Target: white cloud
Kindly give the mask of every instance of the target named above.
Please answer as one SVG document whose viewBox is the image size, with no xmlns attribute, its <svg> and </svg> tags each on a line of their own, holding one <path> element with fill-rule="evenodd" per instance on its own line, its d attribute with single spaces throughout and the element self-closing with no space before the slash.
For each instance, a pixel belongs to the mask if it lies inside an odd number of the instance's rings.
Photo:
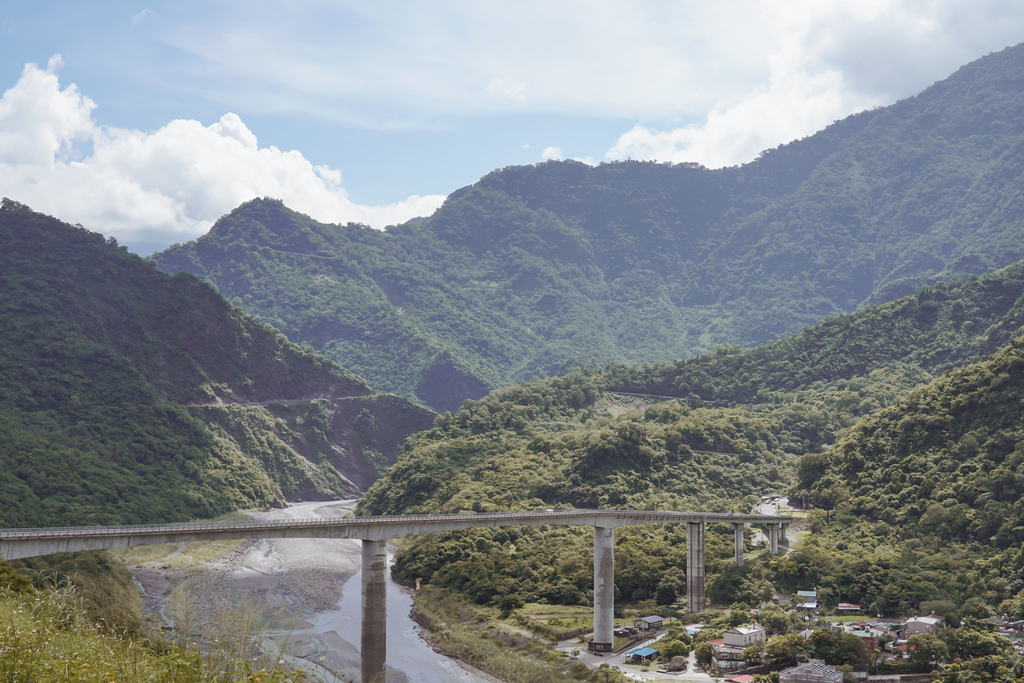
<svg viewBox="0 0 1024 683">
<path fill-rule="evenodd" d="M 548 146 L 543 151 L 541 156 L 543 161 L 554 160 L 560 160 L 564 157 L 561 148 L 556 146 Z"/>
<path fill-rule="evenodd" d="M 458 128 L 462 121 L 494 116 L 581 117 L 634 121 L 606 156 L 698 161 L 712 165 L 741 163 L 765 149 L 811 133 L 856 111 L 911 95 L 970 60 L 1019 41 L 1024 32 L 1024 4 L 1016 0 L 707 0 L 522 0 L 512 3 L 447 0 L 401 3 L 368 3 L 362 0 L 298 0 L 284 13 L 276 3 L 255 0 L 240 14 L 227 3 L 197 4 L 154 37 L 194 60 L 195 67 L 180 71 L 189 81 L 178 85 L 235 110 L 281 116 L 314 117 L 351 127 L 381 130 L 430 131 Z M 547 138 L 572 154 L 569 142 Z"/>
<path fill-rule="evenodd" d="M 444 201 L 442 196 L 415 196 L 388 206 L 370 206 L 353 203 L 342 186 L 341 172 L 326 166 L 314 166 L 298 152 L 259 146 L 257 138 L 236 114 L 228 113 L 207 127 L 195 120 L 174 120 L 154 132 L 100 126 L 91 118 L 96 103 L 79 93 L 74 84 L 61 89 L 56 73 L 62 64 L 58 55 L 43 69 L 28 63 L 16 85 L 0 97 L 0 193 L 42 211 L 118 238 L 127 243 L 165 244 L 202 235 L 217 218 L 255 196 L 272 196 L 283 200 L 289 206 L 324 222 L 362 222 L 378 228 L 432 212 Z"/>
<path fill-rule="evenodd" d="M 981 0 L 968 6 L 956 0 L 761 0 L 747 3 L 749 18 L 761 26 L 769 45 L 764 51 L 768 79 L 709 104 L 703 120 L 663 131 L 640 123 L 622 135 L 605 156 L 612 159 L 634 158 L 676 162 L 693 161 L 716 167 L 747 162 L 763 150 L 808 135 L 854 112 L 888 103 L 915 93 L 986 51 L 994 51 L 1016 42 L 1024 27 L 1024 5 L 1006 0 Z"/>
<path fill-rule="evenodd" d="M 312 114 L 348 124 L 380 129 L 436 127 L 445 118 L 518 112 L 627 118 L 639 120 L 704 117 L 713 108 L 757 89 L 772 90 L 771 80 L 790 67 L 814 76 L 835 71 L 854 98 L 886 101 L 911 94 L 929 78 L 939 78 L 969 59 L 1019 41 L 1024 31 L 1024 5 L 1017 0 L 717 0 L 561 0 L 521 0 L 511 3 L 452 0 L 399 3 L 368 3 L 363 0 L 299 0 L 284 13 L 276 3 L 253 1 L 242 14 L 218 4 L 191 7 L 189 18 L 160 34 L 160 39 L 201 62 L 202 70 L 187 74 L 212 98 L 255 111 Z"/>
<path fill-rule="evenodd" d="M 341 0 L 334 2 L 300 2 L 285 15 L 268 3 L 255 3 L 243 13 L 204 9 L 186 24 L 160 33 L 160 39 L 203 64 L 195 85 L 211 98 L 256 111 L 311 114 L 346 124 L 374 128 L 433 128 L 442 119 L 513 111 L 629 117 L 690 115 L 737 87 L 752 86 L 764 72 L 760 59 L 766 40 L 759 26 L 747 19 L 749 0 L 650 0 L 635 3 L 618 0 L 523 0 L 513 3 L 448 0 L 394 4 Z"/>
<path fill-rule="evenodd" d="M 132 26 L 137 25 L 144 21 L 147 17 L 152 16 L 156 13 L 149 9 L 144 9 L 132 16 L 131 20 Z"/>
</svg>

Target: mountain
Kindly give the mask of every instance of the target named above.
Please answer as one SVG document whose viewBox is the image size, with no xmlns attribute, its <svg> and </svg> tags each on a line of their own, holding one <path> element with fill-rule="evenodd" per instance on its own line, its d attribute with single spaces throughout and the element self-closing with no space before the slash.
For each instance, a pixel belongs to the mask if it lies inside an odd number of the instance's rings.
<svg viewBox="0 0 1024 683">
<path fill-rule="evenodd" d="M 955 284 L 941 282 L 914 295 L 833 318 L 793 336 L 749 350 L 722 347 L 714 353 L 676 362 L 639 367 L 614 364 L 498 390 L 478 401 L 471 400 L 407 442 L 395 465 L 368 490 L 357 511 L 363 514 L 552 508 L 557 506 L 692 509 L 747 512 L 765 493 L 789 490 L 828 510 L 809 517 L 817 542 L 783 558 L 762 558 L 738 570 L 732 567 L 732 531 L 708 528 L 708 587 L 713 600 L 762 602 L 776 590 L 793 591 L 804 585 L 829 586 L 833 598 L 860 600 L 887 614 L 918 607 L 922 601 L 976 598 L 995 606 L 1018 590 L 1024 554 L 1013 555 L 1023 542 L 1021 442 L 1024 417 L 1017 374 L 1024 368 L 1024 262 Z M 588 596 L 590 539 L 586 528 L 460 531 L 417 538 L 396 556 L 395 576 L 404 581 L 420 579 L 458 591 L 479 603 L 496 604 L 510 595 L 556 603 L 584 604 Z M 671 600 L 681 594 L 682 541 L 678 529 L 668 527 L 617 531 L 616 589 L 622 600 Z M 984 571 L 993 580 L 969 582 L 967 573 Z M 951 538 L 982 545 L 945 547 Z M 835 558 L 836 543 L 851 551 Z"/>
<path fill-rule="evenodd" d="M 913 98 L 851 116 L 810 137 L 768 151 L 745 166 L 710 170 L 694 164 L 616 163 L 591 166 L 569 161 L 501 169 L 454 193 L 432 217 L 379 232 L 360 226 L 323 225 L 270 200 L 254 200 L 221 219 L 205 237 L 153 256 L 161 270 L 191 272 L 214 284 L 231 301 L 381 386 L 441 410 L 454 410 L 464 398 L 481 396 L 492 388 L 558 373 L 585 363 L 670 361 L 712 351 L 719 344 L 749 347 L 786 336 L 834 315 L 915 292 L 927 284 L 981 274 L 1023 260 L 1024 48 L 1023 44 L 977 60 Z"/>
<path fill-rule="evenodd" d="M 0 287 L 0 324 L 5 332 L 0 339 L 0 526 L 22 526 L 160 522 L 213 516 L 232 509 L 262 507 L 297 498 L 323 498 L 354 494 L 371 484 L 396 454 L 404 437 L 429 425 L 434 415 L 398 397 L 375 392 L 361 379 L 252 318 L 190 274 L 167 275 L 102 236 L 37 213 L 6 198 L 0 206 Z"/>
<path fill-rule="evenodd" d="M 842 506 L 859 515 L 910 528 L 921 535 L 976 542 L 989 547 L 1021 549 L 1024 540 L 1024 338 L 1018 338 L 985 361 L 957 370 L 907 395 L 900 402 L 861 421 L 849 431 L 812 467 L 804 465 L 800 484 L 810 490 L 813 503 L 830 508 Z"/>
<path fill-rule="evenodd" d="M 954 283 L 940 282 L 924 288 L 911 296 L 846 315 L 830 316 L 821 324 L 780 340 L 745 350 L 737 346 L 719 347 L 715 353 L 682 360 L 638 366 L 611 364 L 605 371 L 608 387 L 617 391 L 650 394 L 664 398 L 677 397 L 697 404 L 762 403 L 777 400 L 776 394 L 792 394 L 820 385 L 834 385 L 881 370 L 903 368 L 927 376 L 936 376 L 990 356 L 1024 332 L 1024 261 L 983 276 Z"/>
</svg>

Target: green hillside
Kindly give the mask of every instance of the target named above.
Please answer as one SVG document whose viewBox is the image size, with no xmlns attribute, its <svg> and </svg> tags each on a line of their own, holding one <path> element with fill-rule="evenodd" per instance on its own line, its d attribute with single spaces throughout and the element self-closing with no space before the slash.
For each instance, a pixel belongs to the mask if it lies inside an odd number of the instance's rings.
<svg viewBox="0 0 1024 683">
<path fill-rule="evenodd" d="M 783 558 L 759 557 L 739 571 L 732 566 L 732 531 L 709 527 L 708 590 L 713 600 L 760 602 L 776 591 L 819 585 L 833 603 L 844 600 L 877 606 L 873 611 L 894 614 L 930 601 L 981 601 L 994 609 L 1020 589 L 1011 579 L 1024 571 L 1024 555 L 1018 556 L 1023 480 L 1014 456 L 1016 425 L 1024 415 L 1010 367 L 1018 354 L 1024 299 L 1024 263 L 986 276 L 927 288 L 915 295 L 832 319 L 794 336 L 754 349 L 722 348 L 711 354 L 669 364 L 637 367 L 616 364 L 500 390 L 438 418 L 433 428 L 410 439 L 393 468 L 367 492 L 358 510 L 364 514 L 548 508 L 560 506 L 748 511 L 764 494 L 790 489 L 821 507 L 809 519 L 814 535 L 801 550 Z M 585 605 L 590 587 L 590 531 L 583 529 L 478 530 L 420 537 L 396 557 L 395 576 L 410 581 L 419 578 L 456 590 L 481 603 L 496 604 L 516 594 L 526 600 Z M 673 600 L 681 595 L 685 549 L 680 530 L 668 526 L 617 531 L 616 584 L 621 600 Z M 969 403 L 982 423 L 953 430 L 932 396 L 952 382 L 958 404 Z M 992 395 L 984 385 L 968 390 L 962 377 L 987 378 L 1004 393 Z M 959 445 L 968 432 L 977 443 L 970 454 Z M 904 447 L 876 460 L 868 455 L 896 445 Z M 916 487 L 930 478 L 938 499 Z M 933 433 L 935 445 L 925 445 L 924 433 Z"/>
<path fill-rule="evenodd" d="M 237 508 L 265 507 L 295 498 L 337 497 L 368 487 L 395 454 L 406 435 L 430 424 L 431 414 L 396 396 L 375 393 L 363 380 L 306 348 L 289 343 L 282 334 L 227 302 L 209 286 L 186 274 L 169 276 L 97 234 L 59 222 L 5 198 L 0 209 L 0 284 L 0 323 L 5 331 L 0 341 L 0 526 L 21 526 L 157 522 L 212 516 Z"/>
<path fill-rule="evenodd" d="M 931 384 L 911 392 L 897 404 L 865 419 L 846 433 L 815 468 L 803 467 L 801 484 L 807 487 L 815 504 L 830 508 L 842 506 L 852 513 L 914 529 L 915 533 L 974 542 L 998 548 L 1021 548 L 1024 540 L 1024 338 L 1019 338 L 987 360 L 950 373 Z"/>
<path fill-rule="evenodd" d="M 1020 201 L 1024 185 L 1018 153 L 1024 143 L 1024 44 L 978 60 L 915 97 L 847 118 L 808 138 L 770 150 L 745 166 L 712 170 L 690 164 L 552 162 L 501 169 L 452 194 L 434 216 L 381 232 L 359 226 L 322 225 L 271 200 L 253 200 L 221 219 L 205 237 L 153 256 L 161 270 L 191 272 L 214 284 L 231 301 L 380 386 L 442 410 L 456 409 L 465 397 L 479 398 L 489 389 L 560 372 L 587 362 L 664 362 L 706 353 L 723 344 L 749 347 L 793 334 L 830 316 L 913 293 L 927 284 L 985 273 L 1024 260 Z"/>
<path fill-rule="evenodd" d="M 821 383 L 833 384 L 888 368 L 908 368 L 934 376 L 985 358 L 1007 344 L 1024 331 L 1024 261 L 979 278 L 974 276 L 957 282 L 940 282 L 905 298 L 846 315 L 830 316 L 823 323 L 786 338 L 747 350 L 735 346 L 719 347 L 714 353 L 683 360 L 639 366 L 612 364 L 605 371 L 609 386 L 618 391 L 644 393 L 698 402 L 755 404 L 779 400 L 774 396 L 804 390 Z M 867 404 L 864 413 L 880 406 Z"/>
</svg>

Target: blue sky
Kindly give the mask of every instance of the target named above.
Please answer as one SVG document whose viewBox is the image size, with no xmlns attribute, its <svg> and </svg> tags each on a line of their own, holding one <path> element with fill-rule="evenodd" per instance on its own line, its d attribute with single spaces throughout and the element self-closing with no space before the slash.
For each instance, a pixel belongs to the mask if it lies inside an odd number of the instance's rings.
<svg viewBox="0 0 1024 683">
<path fill-rule="evenodd" d="M 840 117 L 915 94 L 970 61 L 1024 40 L 1024 4 L 1014 0 L 585 0 L 412 0 L 172 1 L 110 0 L 86 2 L 4 0 L 0 13 L 0 194 L 119 239 L 141 254 L 201 235 L 221 215 L 254 196 L 274 196 L 324 222 L 363 222 L 379 228 L 432 212 L 447 194 L 498 167 L 572 157 L 592 163 L 628 158 L 699 162 L 712 167 L 745 163 L 763 149 L 811 134 Z"/>
</svg>

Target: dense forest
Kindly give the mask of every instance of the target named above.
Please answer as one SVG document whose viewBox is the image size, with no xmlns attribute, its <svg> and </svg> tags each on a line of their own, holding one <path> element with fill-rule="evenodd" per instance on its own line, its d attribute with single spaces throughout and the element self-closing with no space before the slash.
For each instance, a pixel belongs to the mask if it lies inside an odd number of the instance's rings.
<svg viewBox="0 0 1024 683">
<path fill-rule="evenodd" d="M 823 323 L 781 340 L 746 350 L 736 346 L 719 346 L 714 353 L 672 362 L 640 365 L 611 364 L 603 370 L 611 387 L 622 392 L 637 392 L 698 402 L 758 404 L 773 401 L 776 394 L 805 390 L 819 383 L 835 383 L 884 369 L 907 369 L 936 376 L 972 362 L 980 361 L 1009 343 L 1024 331 L 1024 263 L 1018 263 L 990 274 L 926 287 L 911 296 L 846 315 L 830 316 Z M 864 414 L 880 405 L 866 404 Z"/>
<path fill-rule="evenodd" d="M 829 320 L 792 337 L 750 350 L 722 347 L 717 352 L 680 362 L 642 367 L 611 364 L 501 390 L 439 417 L 432 428 L 409 440 L 394 467 L 368 491 L 358 510 L 367 514 L 545 508 L 561 506 L 747 511 L 767 492 L 786 492 L 815 506 L 807 522 L 813 533 L 798 550 L 784 557 L 758 556 L 739 570 L 732 566 L 732 530 L 708 528 L 708 594 L 714 601 L 756 604 L 774 594 L 818 586 L 827 604 L 847 601 L 870 605 L 873 612 L 893 615 L 936 603 L 1024 614 L 1024 563 L 1020 491 L 1024 489 L 1016 436 L 1024 413 L 1015 374 L 1020 364 L 1024 263 L 987 276 L 927 288 L 914 295 Z M 454 531 L 416 539 L 397 556 L 394 572 L 402 580 L 424 579 L 486 605 L 517 599 L 586 605 L 591 587 L 589 529 L 552 529 Z M 682 530 L 669 525 L 616 531 L 616 588 L 619 599 L 672 604 L 684 591 L 685 544 Z"/>
<path fill-rule="evenodd" d="M 802 465 L 800 484 L 810 490 L 811 500 L 823 508 L 842 506 L 855 514 L 912 529 L 917 533 L 974 542 L 1000 549 L 1024 547 L 1024 398 L 1024 338 L 1017 339 L 987 360 L 953 372 L 907 395 L 902 401 L 865 419 L 846 432 L 825 458 Z"/>
<path fill-rule="evenodd" d="M 232 302 L 382 387 L 444 411 L 501 386 L 558 373 L 592 362 L 667 362 L 713 351 L 717 345 L 750 347 L 790 335 L 830 317 L 912 293 L 927 285 L 986 273 L 1024 259 L 1020 214 L 1024 185 L 1018 151 L 1024 143 L 1024 45 L 977 60 L 915 97 L 839 121 L 813 136 L 770 150 L 745 166 L 712 170 L 690 164 L 552 162 L 497 170 L 473 185 L 454 192 L 433 216 L 380 232 L 358 225 L 324 225 L 268 199 L 249 202 L 218 221 L 206 236 L 152 257 L 167 272 L 189 271 L 214 284 Z"/>
<path fill-rule="evenodd" d="M 364 381 L 234 307 L 208 285 L 185 273 L 170 277 L 100 235 L 59 222 L 5 198 L 0 209 L 0 281 L 4 294 L 0 301 L 0 482 L 0 527 L 156 522 L 215 516 L 229 510 L 281 504 L 285 499 L 341 497 L 368 486 L 395 456 L 404 437 L 430 424 L 432 414 L 396 396 L 375 393 Z"/>
</svg>

